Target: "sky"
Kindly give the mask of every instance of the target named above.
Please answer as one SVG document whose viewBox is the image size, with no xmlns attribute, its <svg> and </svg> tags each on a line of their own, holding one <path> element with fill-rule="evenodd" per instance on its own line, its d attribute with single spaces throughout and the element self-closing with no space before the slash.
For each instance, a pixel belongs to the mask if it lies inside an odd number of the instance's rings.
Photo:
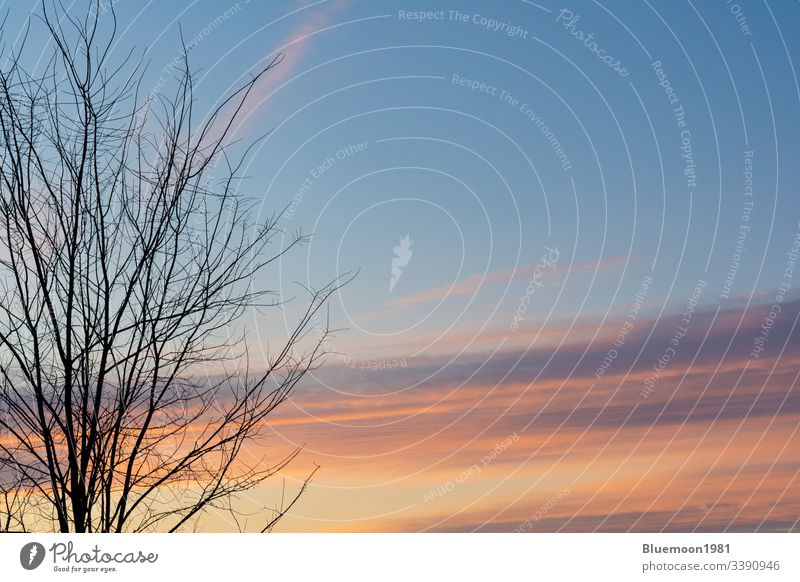
<svg viewBox="0 0 800 582">
<path fill-rule="evenodd" d="M 280 527 L 284 531 L 795 531 L 800 514 L 798 359 L 800 211 L 798 48 L 799 5 L 793 1 L 526 1 L 250 1 L 116 2 L 117 36 L 112 53 L 121 59 L 132 49 L 148 63 L 142 94 L 170 93 L 183 38 L 190 48 L 198 110 L 207 112 L 280 52 L 282 63 L 259 81 L 234 131 L 242 145 L 262 137 L 249 156 L 241 188 L 263 219 L 282 210 L 283 245 L 294 231 L 314 234 L 311 243 L 288 254 L 256 283 L 291 300 L 283 310 L 247 314 L 242 323 L 263 355 L 283 337 L 303 308 L 303 289 L 351 272 L 358 275 L 331 299 L 328 316 L 335 333 L 326 365 L 310 374 L 268 425 L 269 439 L 250 455 L 280 455 L 299 443 L 306 446 L 284 475 L 290 489 L 319 463 L 313 483 Z M 6 2 L 5 42 L 11 44 L 39 3 Z M 251 493 L 243 503 L 254 508 L 273 504 L 282 484 L 277 480 Z M 48 40 L 34 18 L 31 33 L 37 52 Z M 231 528 L 223 514 L 206 524 L 208 531 Z M 112 0 L 99 5 L 108 19 Z"/>
</svg>

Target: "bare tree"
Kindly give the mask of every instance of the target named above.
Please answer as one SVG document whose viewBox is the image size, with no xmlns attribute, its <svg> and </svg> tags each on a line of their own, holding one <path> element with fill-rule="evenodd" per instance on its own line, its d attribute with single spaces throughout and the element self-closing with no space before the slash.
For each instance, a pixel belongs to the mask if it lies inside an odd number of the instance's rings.
<svg viewBox="0 0 800 582">
<path fill-rule="evenodd" d="M 0 474 L 0 529 L 73 532 L 178 531 L 200 527 L 211 508 L 228 511 L 239 524 L 236 499 L 285 467 L 298 454 L 298 449 L 270 464 L 251 452 L 261 449 L 267 416 L 287 398 L 305 373 L 321 363 L 325 333 L 319 336 L 311 322 L 342 280 L 312 290 L 285 342 L 268 356 L 251 357 L 241 319 L 246 310 L 284 304 L 275 293 L 254 288 L 258 274 L 307 238 L 299 234 L 284 239 L 277 213 L 261 224 L 254 219 L 258 208 L 237 192 L 246 153 L 233 159 L 232 131 L 255 84 L 281 61 L 277 56 L 200 121 L 195 111 L 193 79 L 184 50 L 175 96 L 139 98 L 143 67 L 127 58 L 114 67 L 110 63 L 116 18 L 109 12 L 110 33 L 103 33 L 97 8 L 78 19 L 64 10 L 56 17 L 45 8 L 41 19 L 51 39 L 49 61 L 34 74 L 25 70 L 22 48 L 10 50 L 0 73 Z M 262 515 L 259 530 L 269 530 L 305 489 L 306 479 L 294 497 Z"/>
</svg>

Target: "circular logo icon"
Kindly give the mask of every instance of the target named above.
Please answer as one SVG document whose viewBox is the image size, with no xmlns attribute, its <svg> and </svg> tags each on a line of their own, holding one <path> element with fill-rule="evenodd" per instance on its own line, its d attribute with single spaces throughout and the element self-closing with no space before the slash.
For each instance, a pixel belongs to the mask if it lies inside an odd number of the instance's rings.
<svg viewBox="0 0 800 582">
<path fill-rule="evenodd" d="M 45 557 L 45 549 L 43 545 L 37 542 L 30 542 L 23 546 L 20 552 L 20 562 L 23 568 L 27 570 L 33 570 L 40 566 Z"/>
</svg>

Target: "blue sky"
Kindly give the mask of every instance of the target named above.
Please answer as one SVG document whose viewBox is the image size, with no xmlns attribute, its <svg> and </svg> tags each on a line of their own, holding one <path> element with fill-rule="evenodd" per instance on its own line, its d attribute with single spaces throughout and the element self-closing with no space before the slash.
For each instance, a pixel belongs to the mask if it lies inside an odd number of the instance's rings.
<svg viewBox="0 0 800 582">
<path fill-rule="evenodd" d="M 180 53 L 180 31 L 191 46 L 198 111 L 205 112 L 281 50 L 284 62 L 258 84 L 236 135 L 246 142 L 270 132 L 253 151 L 241 190 L 260 202 L 262 217 L 288 207 L 280 225 L 314 234 L 313 243 L 291 254 L 262 283 L 287 297 L 303 295 L 297 283 L 320 285 L 345 272 L 360 273 L 330 304 L 334 327 L 350 328 L 336 336 L 334 347 L 360 363 L 410 358 L 408 376 L 388 372 L 368 377 L 346 368 L 317 379 L 308 409 L 300 397 L 296 414 L 320 414 L 319 390 L 375 395 L 443 388 L 478 370 L 497 352 L 505 358 L 479 375 L 486 390 L 510 390 L 540 369 L 569 386 L 576 368 L 593 370 L 608 350 L 646 277 L 653 277 L 641 309 L 642 325 L 634 351 L 619 359 L 619 387 L 651 364 L 663 350 L 701 280 L 693 342 L 685 344 L 681 370 L 688 374 L 706 336 L 713 338 L 707 364 L 729 372 L 725 341 L 736 335 L 738 365 L 784 275 L 793 241 L 800 230 L 799 148 L 800 92 L 794 66 L 799 62 L 800 11 L 796 2 L 575 1 L 569 3 L 448 1 L 406 2 L 327 0 L 316 2 L 137 2 L 115 1 L 119 28 L 115 53 L 122 57 L 131 47 L 150 64 L 141 91 L 170 93 L 170 64 Z M 436 485 L 408 469 L 400 486 L 369 489 L 375 528 L 423 528 L 433 523 L 430 505 L 400 526 L 386 526 L 387 499 Z M 341 516 L 326 505 L 326 493 L 353 484 L 334 469 L 296 529 L 332 529 Z M 304 435 L 281 433 L 289 442 L 312 438 L 311 449 L 326 459 L 345 459 L 349 436 L 313 428 Z M 493 426 L 478 402 L 451 443 L 460 451 Z M 261 339 L 277 337 L 301 306 L 289 306 L 284 313 L 249 319 Z M 24 3 L 4 4 L 9 13 L 4 39 L 8 44 L 29 15 Z M 656 515 L 685 515 L 678 484 L 666 493 Z M 393 250 L 407 235 L 411 251 L 392 287 Z M 494 519 L 484 499 L 480 516 L 453 522 L 466 530 Z M 667 444 L 670 426 L 649 411 L 645 418 Z M 782 432 L 765 455 L 782 463 Z M 781 323 L 787 344 L 794 331 L 791 308 Z M 358 469 L 369 476 L 381 473 L 385 458 Z M 527 514 L 519 511 L 500 520 L 508 530 Z M 491 481 L 505 483 L 511 469 L 498 467 Z M 419 380 L 455 370 L 441 385 Z M 555 264 L 536 269 L 554 248 L 559 252 Z M 701 367 L 725 391 L 734 384 Z M 337 406 L 370 409 L 371 403 L 335 401 Z M 687 436 L 675 459 L 697 448 Z M 35 64 L 42 43 L 32 43 L 28 57 Z M 713 426 L 712 415 L 696 421 L 702 430 Z M 783 427 L 796 426 L 797 410 L 792 410 Z M 439 454 L 422 447 L 416 459 Z M 397 455 L 399 466 L 417 462 Z M 793 484 L 788 468 L 780 483 Z M 517 429 L 512 421 L 498 439 Z M 520 495 L 535 510 L 539 502 Z"/>
<path fill-rule="evenodd" d="M 798 95 L 787 52 L 771 18 L 790 31 L 798 16 L 779 2 L 768 10 L 756 2 L 743 8 L 751 34 L 744 36 L 727 4 L 582 2 L 567 8 L 578 19 L 571 30 L 554 4 L 462 2 L 328 2 L 196 2 L 162 5 L 117 1 L 120 52 L 134 44 L 151 64 L 146 84 L 162 85 L 179 50 L 179 25 L 192 48 L 190 61 L 197 70 L 198 110 L 204 110 L 278 49 L 288 57 L 258 97 L 240 135 L 247 140 L 273 129 L 248 166 L 247 193 L 264 199 L 264 213 L 289 205 L 311 170 L 349 144 L 367 143 L 364 151 L 341 160 L 311 184 L 287 226 L 315 232 L 315 241 L 304 260 L 282 265 L 289 280 L 309 278 L 296 268 L 304 261 L 318 282 L 340 270 L 361 269 L 361 275 L 341 299 L 349 314 L 374 312 L 389 299 L 387 277 L 392 249 L 406 232 L 413 238 L 414 259 L 395 293 L 412 293 L 480 273 L 509 270 L 536 262 L 546 244 L 558 247 L 566 264 L 629 255 L 621 294 L 648 272 L 657 274 L 653 299 L 681 299 L 699 277 L 712 280 L 712 304 L 733 252 L 742 206 L 744 150 L 753 150 L 756 194 L 746 252 L 732 290 L 735 296 L 773 287 L 783 268 L 781 256 L 797 228 L 798 202 L 789 189 L 796 179 L 797 140 L 792 140 Z M 611 308 L 620 278 L 614 275 L 577 278 L 559 289 L 558 311 Z M 659 60 L 685 112 L 698 179 L 691 194 L 682 175 L 681 134 L 651 63 Z M 624 63 L 630 74 L 620 77 L 570 32 L 593 33 L 598 46 Z M 572 169 L 564 171 L 540 127 L 525 117 L 525 107 L 539 115 L 561 145 Z M 507 296 L 487 290 L 489 303 L 517 300 L 525 281 L 517 281 Z M 481 16 L 520 29 L 515 37 L 485 28 Z M 452 81 L 454 75 L 491 86 L 494 92 L 471 90 Z M 433 11 L 442 20 L 415 21 L 399 15 L 419 10 Z M 442 309 L 434 325 L 441 325 L 458 312 Z M 25 14 L 12 6 L 9 27 Z M 540 302 L 545 314 L 555 297 Z"/>
</svg>

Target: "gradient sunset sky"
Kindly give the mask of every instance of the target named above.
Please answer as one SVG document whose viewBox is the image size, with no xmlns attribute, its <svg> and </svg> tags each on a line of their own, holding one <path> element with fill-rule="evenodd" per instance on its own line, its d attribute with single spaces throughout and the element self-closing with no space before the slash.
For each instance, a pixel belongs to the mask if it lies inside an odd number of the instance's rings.
<svg viewBox="0 0 800 582">
<path fill-rule="evenodd" d="M 322 465 L 306 494 L 281 525 L 282 531 L 797 531 L 800 518 L 800 395 L 800 292 L 800 90 L 794 65 L 800 63 L 798 2 L 573 1 L 394 2 L 365 0 L 168 2 L 117 0 L 118 38 L 113 51 L 122 59 L 132 49 L 149 63 L 141 97 L 171 92 L 182 33 L 196 77 L 198 110 L 205 112 L 278 52 L 286 53 L 282 65 L 260 82 L 235 133 L 244 143 L 265 135 L 253 151 L 240 189 L 259 202 L 263 218 L 286 208 L 280 223 L 285 230 L 313 233 L 312 243 L 288 255 L 258 285 L 294 299 L 284 309 L 248 314 L 244 321 L 257 352 L 279 342 L 303 308 L 303 285 L 318 286 L 343 273 L 359 272 L 330 304 L 331 354 L 272 420 L 264 449 L 249 454 L 282 456 L 298 443 L 306 447 L 285 474 L 289 491 L 317 464 Z M 7 30 L 22 30 L 37 3 L 5 3 Z M 278 479 L 246 500 L 253 508 L 273 504 L 282 484 Z M 231 529 L 222 514 L 206 530 Z M 34 17 L 31 34 L 47 38 Z"/>
</svg>

